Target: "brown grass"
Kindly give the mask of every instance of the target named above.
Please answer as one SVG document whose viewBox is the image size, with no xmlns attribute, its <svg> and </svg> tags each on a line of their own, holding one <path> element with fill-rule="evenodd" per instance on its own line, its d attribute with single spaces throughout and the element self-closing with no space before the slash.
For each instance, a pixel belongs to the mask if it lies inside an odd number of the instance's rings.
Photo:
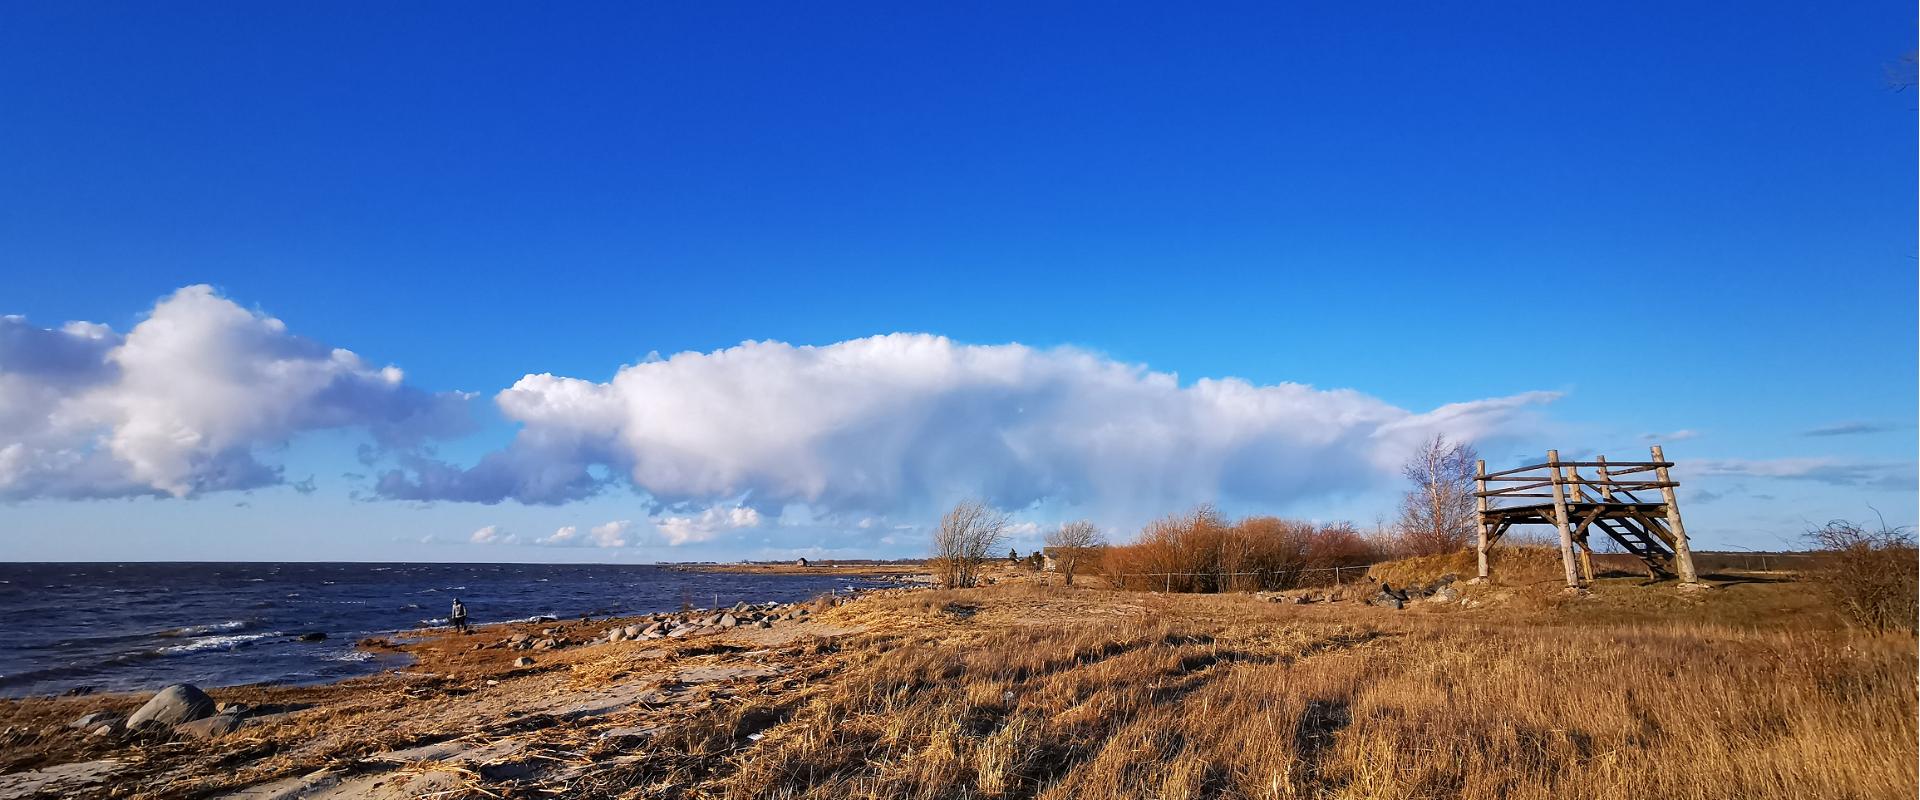
<svg viewBox="0 0 1920 800">
<path fill-rule="evenodd" d="M 667 768 L 634 776 L 633 786 L 681 786 L 687 795 L 744 798 L 1140 797 L 1372 798 L 1913 797 L 1916 785 L 1914 645 L 1912 638 L 1858 636 L 1823 630 L 1756 630 L 1717 623 L 1716 600 L 1692 608 L 1708 621 L 1669 617 L 1655 623 L 1609 624 L 1567 608 L 1516 621 L 1505 614 L 1414 614 L 1350 610 L 1351 622 L 1237 596 L 1157 597 L 1105 592 L 1074 592 L 1085 610 L 1116 602 L 1149 604 L 1137 614 L 1103 613 L 1033 624 L 1037 604 L 1061 603 L 1060 594 L 1032 586 L 922 593 L 859 610 L 868 620 L 893 618 L 892 629 L 839 642 L 840 675 L 805 697 L 762 701 L 701 717 L 655 746 Z M 1595 590 L 1598 596 L 1666 590 L 1613 584 Z M 738 735 L 764 730 L 765 739 L 741 750 Z"/>
</svg>

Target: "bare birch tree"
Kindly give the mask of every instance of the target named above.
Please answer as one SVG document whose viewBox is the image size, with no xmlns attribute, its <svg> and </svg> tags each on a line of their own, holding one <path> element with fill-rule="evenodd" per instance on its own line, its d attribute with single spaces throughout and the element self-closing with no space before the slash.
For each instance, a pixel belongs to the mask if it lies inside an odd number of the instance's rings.
<svg viewBox="0 0 1920 800">
<path fill-rule="evenodd" d="M 1083 520 L 1065 523 L 1046 537 L 1046 546 L 1056 550 L 1056 561 L 1063 576 L 1066 586 L 1072 586 L 1075 574 L 1081 560 L 1091 556 L 1094 550 L 1105 544 L 1101 531 L 1090 522 Z"/>
<path fill-rule="evenodd" d="M 1009 522 L 1007 515 L 979 501 L 967 501 L 957 505 L 943 517 L 934 535 L 935 568 L 944 585 L 950 588 L 965 588 L 977 585 L 981 568 L 1002 540 Z"/>
<path fill-rule="evenodd" d="M 1448 441 L 1444 436 L 1438 435 L 1421 445 L 1420 449 L 1403 467 L 1403 475 L 1414 484 L 1403 500 L 1398 528 L 1401 546 L 1411 555 L 1431 555 L 1463 549 L 1473 540 L 1478 519 L 1474 489 L 1477 452 L 1470 443 Z"/>
</svg>

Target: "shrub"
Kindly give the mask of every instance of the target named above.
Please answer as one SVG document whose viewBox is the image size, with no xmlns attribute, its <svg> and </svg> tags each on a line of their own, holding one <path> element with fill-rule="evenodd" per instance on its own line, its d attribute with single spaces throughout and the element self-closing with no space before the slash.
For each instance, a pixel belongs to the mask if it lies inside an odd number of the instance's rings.
<svg viewBox="0 0 1920 800">
<path fill-rule="evenodd" d="M 1884 528 L 1872 531 L 1851 522 L 1837 519 L 1807 533 L 1820 554 L 1818 571 L 1821 583 L 1838 608 L 1854 623 L 1875 631 L 1903 630 L 1912 632 L 1920 615 L 1920 555 L 1910 530 Z"/>
<path fill-rule="evenodd" d="M 1378 559 L 1374 545 L 1345 523 L 1321 525 L 1272 517 L 1251 517 L 1230 524 L 1208 505 L 1186 514 L 1171 516 L 1148 525 L 1134 544 L 1107 548 L 1102 564 L 1113 587 L 1184 592 L 1217 592 L 1247 590 L 1277 590 L 1334 581 L 1327 568 L 1364 565 Z"/>
<path fill-rule="evenodd" d="M 958 504 L 944 516 L 934 535 L 935 556 L 931 565 L 944 585 L 950 588 L 964 588 L 976 585 L 981 567 L 1000 543 L 1009 521 L 1006 515 L 979 501 L 971 501 Z"/>
</svg>

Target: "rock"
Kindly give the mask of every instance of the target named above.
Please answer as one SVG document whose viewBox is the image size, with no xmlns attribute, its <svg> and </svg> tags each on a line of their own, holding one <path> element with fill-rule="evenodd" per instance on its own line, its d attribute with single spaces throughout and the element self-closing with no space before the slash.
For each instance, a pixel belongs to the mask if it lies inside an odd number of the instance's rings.
<svg viewBox="0 0 1920 800">
<path fill-rule="evenodd" d="M 326 633 L 322 632 L 307 632 L 294 637 L 294 641 L 305 642 L 314 642 L 323 641 L 328 638 Z"/>
<path fill-rule="evenodd" d="M 1403 608 L 1405 601 L 1404 599 L 1392 593 L 1383 591 L 1370 598 L 1367 602 L 1371 605 L 1399 610 Z"/>
<path fill-rule="evenodd" d="M 718 627 L 730 628 L 735 627 L 739 624 L 739 620 L 732 614 L 723 614 L 717 622 Z"/>
<path fill-rule="evenodd" d="M 656 634 L 662 634 L 666 629 L 665 625 L 660 622 L 655 622 L 640 631 L 638 635 L 650 638 L 657 638 Z"/>
<path fill-rule="evenodd" d="M 800 608 L 795 610 L 795 615 L 799 617 L 805 617 L 809 615 L 809 610 L 804 608 Z"/>
<path fill-rule="evenodd" d="M 510 644 L 518 645 L 529 641 L 533 638 L 529 634 L 521 633 L 512 635 L 507 641 Z"/>
<path fill-rule="evenodd" d="M 640 638 L 643 634 L 645 629 L 638 625 L 630 625 L 623 628 L 626 639 L 635 639 Z"/>
<path fill-rule="evenodd" d="M 215 714 L 216 706 L 212 698 L 196 687 L 189 684 L 175 684 L 162 689 L 127 720 L 128 727 L 139 727 L 150 722 L 171 726 L 206 718 Z"/>
<path fill-rule="evenodd" d="M 761 619 L 756 622 L 755 626 L 762 629 L 771 628 L 772 624 L 769 620 Z"/>
<path fill-rule="evenodd" d="M 518 658 L 513 662 L 513 666 L 518 667 L 527 667 L 534 666 L 536 662 L 530 657 L 523 656 Z"/>
<path fill-rule="evenodd" d="M 233 715 L 221 714 L 203 719 L 179 724 L 172 727 L 175 734 L 195 739 L 206 740 L 221 737 L 239 728 L 241 724 L 240 718 Z"/>
<path fill-rule="evenodd" d="M 121 718 L 116 712 L 99 711 L 84 715 L 69 723 L 67 727 L 90 731 L 101 726 L 119 722 Z"/>
<path fill-rule="evenodd" d="M 252 710 L 248 704 L 237 702 L 222 702 L 217 704 L 216 708 L 218 713 L 224 715 L 228 715 L 243 716 Z"/>
<path fill-rule="evenodd" d="M 677 626 L 667 634 L 667 638 L 682 638 L 691 634 L 697 629 L 692 625 L 683 624 Z"/>
<path fill-rule="evenodd" d="M 1443 585 L 1432 592 L 1428 599 L 1432 602 L 1439 602 L 1450 603 L 1459 599 L 1459 592 L 1450 585 Z"/>
</svg>

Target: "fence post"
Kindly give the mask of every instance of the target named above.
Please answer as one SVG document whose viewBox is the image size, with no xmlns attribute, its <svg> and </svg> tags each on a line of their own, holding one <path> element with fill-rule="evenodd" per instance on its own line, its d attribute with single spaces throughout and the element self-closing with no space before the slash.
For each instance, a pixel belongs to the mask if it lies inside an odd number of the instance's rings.
<svg viewBox="0 0 1920 800">
<path fill-rule="evenodd" d="M 1165 573 L 1165 588 L 1164 593 L 1171 594 L 1171 579 L 1172 573 Z"/>
</svg>

